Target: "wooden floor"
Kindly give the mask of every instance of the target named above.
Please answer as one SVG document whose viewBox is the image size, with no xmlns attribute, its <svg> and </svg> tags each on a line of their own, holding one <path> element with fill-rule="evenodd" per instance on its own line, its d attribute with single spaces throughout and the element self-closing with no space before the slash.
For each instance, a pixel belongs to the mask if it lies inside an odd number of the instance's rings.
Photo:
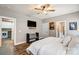
<svg viewBox="0 0 79 59">
<path fill-rule="evenodd" d="M 26 48 L 30 45 L 28 44 L 25 43 L 15 46 L 14 51 L 16 55 L 28 55 L 27 51 L 26 53 Z"/>
<path fill-rule="evenodd" d="M 0 48 L 0 55 L 28 55 L 28 52 L 27 54 L 26 49 L 30 44 L 28 44 L 24 43 L 16 46 L 15 47 L 13 41 L 14 43 L 14 41 L 10 39 L 3 39 L 2 44 L 2 46 Z"/>
</svg>

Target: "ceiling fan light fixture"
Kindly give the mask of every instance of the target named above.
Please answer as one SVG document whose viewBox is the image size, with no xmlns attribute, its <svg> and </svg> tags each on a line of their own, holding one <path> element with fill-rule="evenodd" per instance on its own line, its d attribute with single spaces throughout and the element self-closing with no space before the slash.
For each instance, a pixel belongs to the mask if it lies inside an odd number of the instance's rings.
<svg viewBox="0 0 79 59">
<path fill-rule="evenodd" d="M 40 11 L 42 13 L 54 12 L 55 10 L 53 6 L 52 8 L 50 4 L 43 4 L 42 6 L 41 4 L 39 8 L 33 8 L 37 11 Z"/>
</svg>

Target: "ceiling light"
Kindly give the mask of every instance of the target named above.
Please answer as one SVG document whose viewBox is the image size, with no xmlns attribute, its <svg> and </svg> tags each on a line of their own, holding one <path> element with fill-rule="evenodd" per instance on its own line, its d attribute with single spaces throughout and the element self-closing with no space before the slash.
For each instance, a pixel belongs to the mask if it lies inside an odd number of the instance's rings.
<svg viewBox="0 0 79 59">
<path fill-rule="evenodd" d="M 55 10 L 53 6 L 52 8 L 50 4 L 45 4 L 41 5 L 37 7 L 33 8 L 40 13 L 37 14 L 45 13 L 52 12 L 56 11 Z"/>
</svg>

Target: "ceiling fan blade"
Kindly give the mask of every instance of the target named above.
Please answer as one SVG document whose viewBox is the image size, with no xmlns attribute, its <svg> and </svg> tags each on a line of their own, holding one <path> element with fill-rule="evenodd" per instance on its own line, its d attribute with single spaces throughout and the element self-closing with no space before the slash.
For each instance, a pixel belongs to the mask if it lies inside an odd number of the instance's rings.
<svg viewBox="0 0 79 59">
<path fill-rule="evenodd" d="M 56 11 L 54 10 L 46 10 L 49 11 Z"/>
<path fill-rule="evenodd" d="M 36 10 L 43 10 L 40 8 L 33 8 Z"/>
</svg>

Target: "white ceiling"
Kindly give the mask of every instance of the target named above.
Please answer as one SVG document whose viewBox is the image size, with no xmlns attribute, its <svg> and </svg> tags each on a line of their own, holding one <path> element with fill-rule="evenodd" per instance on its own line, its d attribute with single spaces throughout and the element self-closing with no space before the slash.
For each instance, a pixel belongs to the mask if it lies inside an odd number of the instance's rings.
<svg viewBox="0 0 79 59">
<path fill-rule="evenodd" d="M 7 8 L 11 10 L 14 10 L 15 11 L 23 14 L 30 17 L 37 17 L 42 19 L 47 18 L 53 17 L 61 15 L 70 13 L 79 11 L 79 5 L 77 4 L 52 4 L 52 7 L 53 5 L 56 11 L 55 12 L 51 12 L 46 15 L 47 14 L 36 14 L 39 12 L 37 12 L 33 9 L 39 5 L 35 4 L 9 4 L 5 5 L 7 4 L 3 4 L 1 5 L 0 6 L 0 7 Z"/>
</svg>

